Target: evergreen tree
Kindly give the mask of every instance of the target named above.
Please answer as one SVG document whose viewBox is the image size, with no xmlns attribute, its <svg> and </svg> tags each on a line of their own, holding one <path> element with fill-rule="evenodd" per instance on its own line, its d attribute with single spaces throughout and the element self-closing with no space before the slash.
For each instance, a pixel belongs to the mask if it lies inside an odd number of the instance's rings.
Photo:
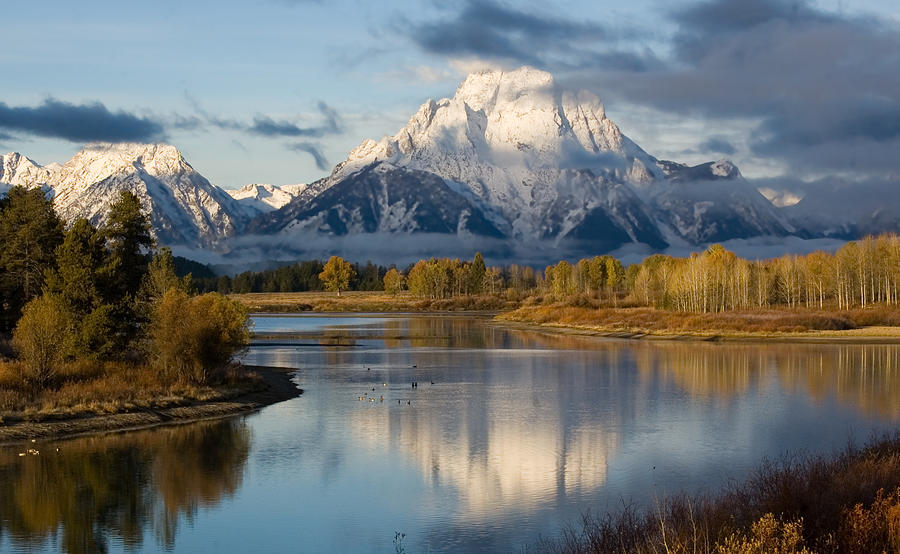
<svg viewBox="0 0 900 554">
<path fill-rule="evenodd" d="M 63 242 L 56 250 L 57 267 L 47 272 L 47 290 L 60 298 L 70 312 L 77 318 L 82 318 L 102 303 L 101 288 L 99 277 L 106 257 L 105 242 L 102 236 L 87 219 L 78 219 L 66 234 Z"/>
<path fill-rule="evenodd" d="M 139 331 L 145 315 L 137 309 L 137 298 L 149 261 L 147 252 L 153 245 L 148 217 L 142 212 L 138 198 L 131 191 L 122 191 L 118 200 L 111 206 L 107 224 L 103 231 L 107 243 L 108 257 L 103 272 L 107 279 L 104 289 L 105 302 L 111 306 L 110 317 L 116 332 L 112 339 L 117 343 L 113 351 L 123 355 Z"/>
<path fill-rule="evenodd" d="M 110 296 L 117 304 L 129 297 L 134 297 L 139 290 L 148 266 L 148 250 L 155 244 L 150 233 L 150 224 L 146 215 L 142 212 L 139 199 L 131 191 L 122 191 L 118 200 L 111 205 L 108 219 L 104 232 L 109 250 L 107 273 L 111 276 L 109 287 Z"/>
<path fill-rule="evenodd" d="M 140 294 L 140 302 L 150 304 L 157 302 L 169 289 L 177 289 L 191 295 L 196 292 L 190 272 L 182 278 L 177 277 L 174 257 L 170 248 L 164 247 L 156 252 L 148 266 L 147 272 L 143 276 Z"/>
<path fill-rule="evenodd" d="M 0 205 L 0 279 L 0 331 L 10 331 L 15 325 L 26 303 L 41 294 L 45 273 L 55 267 L 55 250 L 63 239 L 63 225 L 53 208 L 52 203 L 39 187 L 30 189 L 17 186 L 10 189 Z"/>
<path fill-rule="evenodd" d="M 483 292 L 486 272 L 486 268 L 481 252 L 476 252 L 472 263 L 469 267 L 469 291 L 473 294 L 479 294 Z"/>
<path fill-rule="evenodd" d="M 106 359 L 114 356 L 117 345 L 117 335 L 114 306 L 106 303 L 102 294 L 104 264 L 106 260 L 105 242 L 101 233 L 87 219 L 78 219 L 66 234 L 63 242 L 56 250 L 57 268 L 47 272 L 47 293 L 57 299 L 71 317 L 72 327 L 67 345 L 67 354 L 77 357 Z"/>
</svg>

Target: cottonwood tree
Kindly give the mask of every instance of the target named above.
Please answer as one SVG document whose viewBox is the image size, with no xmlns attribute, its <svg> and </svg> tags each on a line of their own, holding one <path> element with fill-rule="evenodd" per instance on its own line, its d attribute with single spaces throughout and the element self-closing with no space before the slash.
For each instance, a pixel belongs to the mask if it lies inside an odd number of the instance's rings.
<svg viewBox="0 0 900 554">
<path fill-rule="evenodd" d="M 398 294 L 402 288 L 403 280 L 403 276 L 398 272 L 396 268 L 391 268 L 385 275 L 383 280 L 385 292 L 394 295 Z"/>
<path fill-rule="evenodd" d="M 327 291 L 336 292 L 339 296 L 341 291 L 348 289 L 350 281 L 355 275 L 352 265 L 341 258 L 337 256 L 331 256 L 325 265 L 319 277 Z"/>
<path fill-rule="evenodd" d="M 32 300 L 23 308 L 23 313 L 13 333 L 13 345 L 19 357 L 24 380 L 38 388 L 42 388 L 48 385 L 63 363 L 64 353 L 68 350 L 66 343 L 70 336 L 71 322 L 66 308 L 58 298 L 50 295 L 43 295 Z"/>
</svg>

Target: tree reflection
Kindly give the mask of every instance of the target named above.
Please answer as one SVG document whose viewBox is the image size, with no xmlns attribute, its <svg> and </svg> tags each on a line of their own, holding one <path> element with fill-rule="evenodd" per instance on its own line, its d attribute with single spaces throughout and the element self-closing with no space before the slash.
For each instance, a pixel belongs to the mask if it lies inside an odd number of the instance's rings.
<svg viewBox="0 0 900 554">
<path fill-rule="evenodd" d="M 694 396 L 709 396 L 726 402 L 750 391 L 766 388 L 768 376 L 773 374 L 782 390 L 808 394 L 813 401 L 820 405 L 830 399 L 858 410 L 865 415 L 892 421 L 900 418 L 900 348 L 896 345 L 752 344 L 716 344 L 659 342 L 638 345 L 635 355 L 637 366 L 645 380 L 665 379 Z"/>
<path fill-rule="evenodd" d="M 10 449 L 0 452 L 0 524 L 4 535 L 23 548 L 52 540 L 59 549 L 69 552 L 106 552 L 111 538 L 119 538 L 126 548 L 140 548 L 147 528 L 152 529 L 160 545 L 170 549 L 174 547 L 179 517 L 192 519 L 200 507 L 214 506 L 239 489 L 250 447 L 250 432 L 242 420 L 225 420 L 99 437 L 93 437 L 39 445 L 40 454 L 22 457 Z"/>
</svg>

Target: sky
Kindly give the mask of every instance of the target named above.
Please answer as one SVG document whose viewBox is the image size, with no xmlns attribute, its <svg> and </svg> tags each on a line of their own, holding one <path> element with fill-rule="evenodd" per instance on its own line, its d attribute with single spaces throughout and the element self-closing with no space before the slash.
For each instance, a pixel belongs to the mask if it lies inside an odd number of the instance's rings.
<svg viewBox="0 0 900 554">
<path fill-rule="evenodd" d="M 771 184 L 832 182 L 836 179 L 889 183 L 893 192 L 900 177 L 900 2 L 883 0 L 770 0 L 505 2 L 497 0 L 367 2 L 351 0 L 309 0 L 106 2 L 86 0 L 78 2 L 29 2 L 5 9 L 0 45 L 0 152 L 17 151 L 42 164 L 64 161 L 92 141 L 163 141 L 175 145 L 197 170 L 224 189 L 251 183 L 298 184 L 323 177 L 361 141 L 395 133 L 425 100 L 450 96 L 468 72 L 486 68 L 514 68 L 526 64 L 552 72 L 561 87 L 590 90 L 603 99 L 608 117 L 653 156 L 694 164 L 725 157 L 735 161 L 745 176 Z"/>
</svg>

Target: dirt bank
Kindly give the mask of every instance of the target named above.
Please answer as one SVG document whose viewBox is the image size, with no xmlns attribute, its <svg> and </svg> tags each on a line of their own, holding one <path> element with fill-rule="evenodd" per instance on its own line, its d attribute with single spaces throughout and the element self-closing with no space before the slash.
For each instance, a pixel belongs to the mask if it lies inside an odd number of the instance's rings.
<svg viewBox="0 0 900 554">
<path fill-rule="evenodd" d="M 66 438 L 79 435 L 139 429 L 160 425 L 182 424 L 200 420 L 219 418 L 257 410 L 263 407 L 299 396 L 303 391 L 296 386 L 290 378 L 295 369 L 247 366 L 260 375 L 264 384 L 263 388 L 222 401 L 207 402 L 161 409 L 147 409 L 131 412 L 34 422 L 26 421 L 0 425 L 0 444 L 10 443 L 39 438 Z"/>
</svg>

